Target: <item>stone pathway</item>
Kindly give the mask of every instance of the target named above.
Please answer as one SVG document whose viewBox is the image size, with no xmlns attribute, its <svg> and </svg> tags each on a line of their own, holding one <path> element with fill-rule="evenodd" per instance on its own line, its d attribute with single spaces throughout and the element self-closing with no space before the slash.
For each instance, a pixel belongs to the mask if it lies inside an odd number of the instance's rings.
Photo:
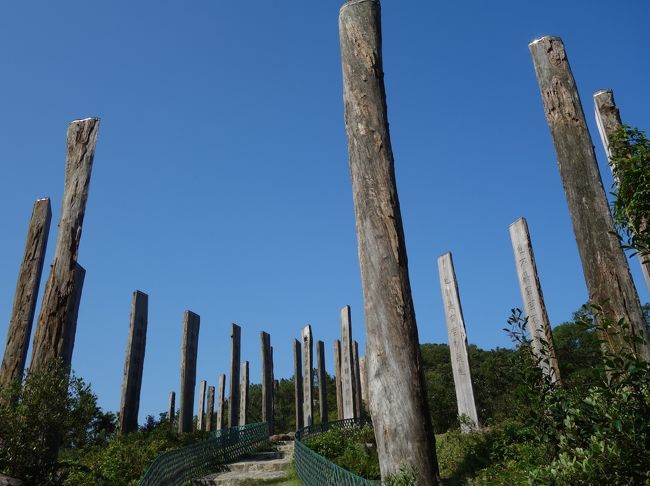
<svg viewBox="0 0 650 486">
<path fill-rule="evenodd" d="M 282 479 L 287 478 L 288 472 L 293 456 L 294 445 L 293 441 L 278 441 L 272 443 L 272 450 L 256 453 L 245 457 L 234 463 L 225 466 L 225 470 L 199 479 L 195 479 L 190 482 L 192 486 L 216 485 L 225 486 L 258 484 L 273 480 L 275 484 L 279 484 Z"/>
</svg>

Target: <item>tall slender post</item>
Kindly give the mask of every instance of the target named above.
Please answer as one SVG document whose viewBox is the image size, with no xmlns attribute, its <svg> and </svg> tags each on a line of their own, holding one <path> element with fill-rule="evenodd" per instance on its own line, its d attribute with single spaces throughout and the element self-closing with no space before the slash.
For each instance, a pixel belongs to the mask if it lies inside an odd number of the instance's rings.
<svg viewBox="0 0 650 486">
<path fill-rule="evenodd" d="M 240 403 L 239 425 L 246 425 L 247 421 L 249 381 L 249 361 L 242 362 Z"/>
<path fill-rule="evenodd" d="M 468 356 L 466 331 L 455 272 L 451 253 L 446 253 L 438 257 L 438 264 L 440 284 L 447 325 L 452 368 L 456 394 L 459 418 L 465 417 L 469 424 L 461 420 L 461 429 L 466 432 L 479 426 L 478 416 L 475 402 Z"/>
<path fill-rule="evenodd" d="M 418 334 L 410 287 L 405 243 L 394 173 L 394 163 L 388 126 L 387 109 L 383 75 L 380 3 L 374 0 L 349 0 L 340 8 L 339 21 L 345 116 L 360 262 L 365 306 L 370 411 L 373 419 L 382 479 L 398 473 L 405 466 L 417 470 L 419 485 L 438 484 L 438 471 L 434 437 L 421 362 Z"/>
<path fill-rule="evenodd" d="M 261 332 L 262 373 L 262 421 L 269 423 L 269 433 L 273 435 L 273 374 L 272 369 L 270 335 L 265 332 Z"/>
<path fill-rule="evenodd" d="M 354 382 L 355 394 L 354 399 L 355 415 L 360 418 L 362 409 L 362 394 L 360 372 L 360 367 L 358 347 L 358 342 L 354 340 L 353 347 Z"/>
<path fill-rule="evenodd" d="M 240 366 L 241 332 L 241 327 L 233 323 L 231 327 L 231 355 L 230 378 L 229 418 L 229 427 L 233 427 L 239 425 L 240 391 Z"/>
<path fill-rule="evenodd" d="M 279 382 L 275 380 L 274 375 L 274 362 L 273 358 L 274 356 L 273 349 L 272 345 L 270 348 L 270 358 L 271 380 L 272 385 L 271 393 L 272 417 L 275 417 L 275 397 L 277 396 L 276 391 L 279 387 Z"/>
<path fill-rule="evenodd" d="M 197 431 L 205 431 L 205 411 L 206 401 L 207 383 L 204 379 L 200 382 L 199 393 L 199 402 L 197 412 Z"/>
<path fill-rule="evenodd" d="M 367 403 L 368 403 L 367 398 L 368 395 L 367 386 L 368 385 L 366 375 L 366 370 L 365 357 L 361 357 L 359 360 L 360 380 L 361 388 L 362 412 L 364 409 L 367 413 L 368 408 Z"/>
<path fill-rule="evenodd" d="M 304 427 L 303 404 L 303 387 L 302 364 L 302 355 L 301 344 L 299 340 L 294 339 L 294 375 L 295 397 L 295 412 L 296 430 L 300 430 Z"/>
<path fill-rule="evenodd" d="M 51 209 L 49 197 L 37 200 L 34 204 L 28 230 L 23 258 L 20 268 L 7 334 L 5 351 L 0 369 L 0 389 L 22 379 L 24 371 L 40 284 L 51 219 Z"/>
<path fill-rule="evenodd" d="M 601 139 L 606 153 L 610 160 L 612 155 L 609 145 L 610 145 L 609 139 L 622 127 L 620 112 L 614 100 L 613 90 L 599 90 L 593 95 L 595 108 L 595 116 Z M 650 290 L 650 256 L 638 253 L 637 256 L 640 263 L 647 288 Z M 646 221 L 650 220 L 650 213 L 646 219 Z"/>
<path fill-rule="evenodd" d="M 354 354 L 353 347 L 351 317 L 351 311 L 350 306 L 345 306 L 341 311 L 341 384 L 342 396 L 343 418 L 346 419 L 356 418 L 355 395 L 354 362 L 353 356 Z"/>
<path fill-rule="evenodd" d="M 556 354 L 550 322 L 547 314 L 531 241 L 527 223 L 525 218 L 520 218 L 511 224 L 509 228 L 519 283 L 527 319 L 528 329 L 532 342 L 532 348 L 538 361 L 538 365 L 547 376 L 554 382 L 561 384 L 560 372 Z"/>
<path fill-rule="evenodd" d="M 628 264 L 618 239 L 599 171 L 591 138 L 586 123 L 580 99 L 563 44 L 560 38 L 547 36 L 529 43 L 529 47 L 533 60 L 547 119 L 553 138 L 559 166 L 591 302 L 602 306 L 605 318 L 613 322 L 626 321 L 635 335 L 645 339 L 646 345 L 634 344 L 634 351 L 645 360 L 650 360 L 650 342 L 638 296 L 631 277 Z M 612 352 L 617 353 L 628 347 L 622 335 L 609 335 L 609 341 Z"/>
<path fill-rule="evenodd" d="M 207 410 L 206 415 L 206 425 L 205 430 L 209 432 L 213 430 L 215 425 L 214 415 L 215 393 L 215 386 L 209 386 L 208 389 Z"/>
<path fill-rule="evenodd" d="M 173 390 L 169 395 L 169 406 L 168 413 L 169 421 L 172 426 L 172 428 L 174 424 L 176 411 L 175 410 L 175 393 Z"/>
<path fill-rule="evenodd" d="M 186 433 L 192 432 L 193 426 L 193 416 L 194 398 L 196 379 L 196 367 L 200 321 L 200 316 L 188 310 L 184 312 L 183 327 L 183 336 L 181 366 L 180 405 L 179 414 L 179 433 Z"/>
<path fill-rule="evenodd" d="M 73 276 L 73 291 L 70 298 L 67 303 L 68 307 L 65 313 L 63 332 L 61 339 L 62 346 L 60 354 L 61 361 L 65 367 L 69 370 L 71 369 L 72 358 L 75 341 L 77 326 L 78 314 L 80 306 L 86 271 L 78 262 L 75 266 Z"/>
<path fill-rule="evenodd" d="M 325 357 L 324 342 L 319 340 L 317 343 L 317 352 L 318 374 L 319 398 L 319 408 L 321 420 L 321 423 L 327 423 L 328 421 L 327 385 L 327 374 L 325 366 Z"/>
<path fill-rule="evenodd" d="M 148 317 L 148 295 L 136 289 L 132 297 L 129 331 L 125 359 L 120 412 L 120 434 L 127 434 L 137 430 L 137 422 L 145 354 Z"/>
<path fill-rule="evenodd" d="M 337 402 L 337 419 L 342 421 L 343 417 L 343 405 L 341 379 L 341 340 L 335 340 L 334 345 L 335 371 L 336 398 Z"/>
<path fill-rule="evenodd" d="M 78 252 L 89 187 L 99 123 L 97 117 L 73 121 L 69 126 L 67 132 L 67 151 L 64 190 L 54 261 L 44 291 L 41 308 L 34 338 L 32 356 L 30 367 L 32 371 L 42 369 L 49 363 L 58 358 L 62 358 L 64 353 L 73 348 L 73 344 L 64 341 L 72 336 L 66 330 L 66 314 L 73 311 L 77 288 L 74 283 Z"/>
<path fill-rule="evenodd" d="M 301 335 L 302 339 L 303 363 L 303 417 L 305 426 L 309 426 L 313 425 L 313 341 L 311 327 L 312 326 L 308 325 L 303 328 Z"/>
<path fill-rule="evenodd" d="M 218 405 L 217 416 L 216 429 L 221 431 L 224 427 L 224 419 L 225 417 L 223 412 L 225 404 L 225 374 L 221 374 L 219 377 L 218 386 Z"/>
</svg>

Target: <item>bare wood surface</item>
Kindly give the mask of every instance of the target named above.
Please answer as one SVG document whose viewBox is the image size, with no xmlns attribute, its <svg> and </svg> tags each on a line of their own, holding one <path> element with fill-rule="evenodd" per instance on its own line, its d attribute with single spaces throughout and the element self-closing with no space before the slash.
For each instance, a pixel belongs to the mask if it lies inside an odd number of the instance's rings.
<svg viewBox="0 0 650 486">
<path fill-rule="evenodd" d="M 241 344 L 241 327 L 233 323 L 231 327 L 231 355 L 230 372 L 229 415 L 229 427 L 233 427 L 239 425 L 240 399 L 240 366 Z"/>
<path fill-rule="evenodd" d="M 354 382 L 354 387 L 355 391 L 354 400 L 355 416 L 360 417 L 362 414 L 362 393 L 360 371 L 360 367 L 358 346 L 358 342 L 354 340 L 353 345 L 353 360 Z"/>
<path fill-rule="evenodd" d="M 313 340 L 311 326 L 308 325 L 303 328 L 301 333 L 302 343 L 303 367 L 303 417 L 305 427 L 313 425 Z"/>
<path fill-rule="evenodd" d="M 382 63 L 380 5 L 376 0 L 353 0 L 345 3 L 339 12 L 339 28 L 343 76 L 345 116 L 360 262 L 364 297 L 367 341 L 366 349 L 370 410 L 374 426 L 382 479 L 397 473 L 404 465 L 417 471 L 420 485 L 438 484 L 438 471 L 434 438 L 422 369 L 416 320 L 412 301 L 405 244 L 394 173 L 394 163 L 389 133 Z"/>
<path fill-rule="evenodd" d="M 344 419 L 343 412 L 343 404 L 341 384 L 341 340 L 335 340 L 334 345 L 335 371 L 335 379 L 337 407 L 337 419 L 340 420 Z"/>
<path fill-rule="evenodd" d="M 176 412 L 175 405 L 175 395 L 176 395 L 174 391 L 172 391 L 169 395 L 169 400 L 168 415 L 170 423 L 173 426 L 175 419 Z"/>
<path fill-rule="evenodd" d="M 325 357 L 324 342 L 319 340 L 317 343 L 317 352 L 318 374 L 319 398 L 319 410 L 321 419 L 321 423 L 328 423 L 328 416 L 327 387 L 327 374 L 325 366 Z"/>
<path fill-rule="evenodd" d="M 351 315 L 351 311 L 350 306 L 345 306 L 341 311 L 341 390 L 343 414 L 344 419 L 357 418 L 355 403 L 356 390 L 355 389 L 353 350 Z"/>
<path fill-rule="evenodd" d="M 461 429 L 467 433 L 470 429 L 478 428 L 479 424 L 474 395 L 468 356 L 466 330 L 454 267 L 451 253 L 445 253 L 438 258 L 439 278 L 446 318 L 453 376 L 456 394 L 459 417 L 465 416 L 470 423 L 461 423 Z"/>
<path fill-rule="evenodd" d="M 240 402 L 240 406 L 239 425 L 247 425 L 248 408 L 249 376 L 249 362 L 247 361 L 242 362 L 241 375 Z"/>
<path fill-rule="evenodd" d="M 27 234 L 25 248 L 19 272 L 7 334 L 5 350 L 0 370 L 0 389 L 16 381 L 22 380 L 27 356 L 40 284 L 51 219 L 51 209 L 49 197 L 37 200 L 34 204 Z"/>
<path fill-rule="evenodd" d="M 207 407 L 206 416 L 206 424 L 205 431 L 213 431 L 215 423 L 214 416 L 215 392 L 215 386 L 209 386 L 208 389 Z"/>
<path fill-rule="evenodd" d="M 73 121 L 69 126 L 67 132 L 67 152 L 64 191 L 54 259 L 44 291 L 41 309 L 34 338 L 30 369 L 35 370 L 43 369 L 47 364 L 60 357 L 64 349 L 63 339 L 65 334 L 66 313 L 75 307 L 69 302 L 75 298 L 74 275 L 85 212 L 99 123 L 97 117 Z"/>
<path fill-rule="evenodd" d="M 205 409 L 206 405 L 207 385 L 207 380 L 201 380 L 199 388 L 199 400 L 197 412 L 197 430 L 201 431 L 205 431 Z"/>
<path fill-rule="evenodd" d="M 219 375 L 218 388 L 218 405 L 216 426 L 216 430 L 220 430 L 224 428 L 224 419 L 225 417 L 223 413 L 224 412 L 225 398 L 225 374 Z"/>
<path fill-rule="evenodd" d="M 186 433 L 192 432 L 193 426 L 193 415 L 194 399 L 196 380 L 196 368 L 200 322 L 200 316 L 188 310 L 184 312 L 183 327 L 183 334 L 181 368 L 180 402 L 179 415 L 179 432 Z"/>
<path fill-rule="evenodd" d="M 591 302 L 602 306 L 606 318 L 614 322 L 623 319 L 630 324 L 636 335 L 644 337 L 647 344 L 635 349 L 643 359 L 650 360 L 650 344 L 638 296 L 631 277 L 628 264 L 618 239 L 595 156 L 592 140 L 587 127 L 581 102 L 561 38 L 546 36 L 529 44 L 548 124 L 551 131 L 575 235 Z M 626 345 L 621 336 L 610 336 L 611 349 L 615 354 Z"/>
<path fill-rule="evenodd" d="M 366 370 L 365 357 L 360 357 L 359 360 L 360 379 L 361 385 L 361 391 L 362 409 L 367 413 L 368 408 L 367 404 L 367 400 L 368 392 L 367 387 L 368 385 L 366 375 Z"/>
<path fill-rule="evenodd" d="M 274 386 L 272 373 L 271 352 L 270 335 L 265 332 L 261 332 L 262 371 L 262 421 L 268 422 L 271 436 L 273 433 L 273 386 Z"/>
<path fill-rule="evenodd" d="M 125 356 L 120 414 L 120 434 L 127 434 L 138 429 L 138 415 L 146 345 L 146 339 L 148 320 L 148 295 L 136 289 L 132 297 L 128 338 Z"/>
<path fill-rule="evenodd" d="M 73 290 L 71 297 L 68 301 L 68 307 L 65 313 L 65 316 L 62 336 L 58 341 L 61 347 L 58 353 L 64 366 L 69 370 L 71 369 L 72 357 L 74 348 L 77 326 L 78 314 L 81 302 L 82 294 L 86 271 L 82 266 L 77 263 L 73 273 Z"/>
<path fill-rule="evenodd" d="M 303 408 L 303 386 L 302 363 L 302 357 L 301 342 L 294 338 L 294 375 L 295 397 L 295 409 L 296 431 L 304 427 Z"/>
<path fill-rule="evenodd" d="M 542 371 L 554 382 L 561 383 L 560 372 L 551 327 L 546 308 L 537 270 L 534 253 L 526 219 L 520 218 L 510 225 L 509 229 L 519 284 L 525 311 L 527 318 L 528 329 L 532 343 L 532 347 Z"/>
</svg>

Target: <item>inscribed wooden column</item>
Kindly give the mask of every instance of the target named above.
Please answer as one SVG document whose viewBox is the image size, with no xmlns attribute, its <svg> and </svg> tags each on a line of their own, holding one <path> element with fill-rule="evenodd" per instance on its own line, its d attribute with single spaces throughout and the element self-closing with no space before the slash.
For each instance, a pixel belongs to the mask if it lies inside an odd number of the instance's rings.
<svg viewBox="0 0 650 486">
<path fill-rule="evenodd" d="M 200 320 L 200 316 L 188 310 L 184 312 L 181 370 L 180 402 L 179 415 L 179 433 L 186 433 L 192 432 L 193 426 L 193 412 L 196 377 L 196 368 Z"/>
</svg>

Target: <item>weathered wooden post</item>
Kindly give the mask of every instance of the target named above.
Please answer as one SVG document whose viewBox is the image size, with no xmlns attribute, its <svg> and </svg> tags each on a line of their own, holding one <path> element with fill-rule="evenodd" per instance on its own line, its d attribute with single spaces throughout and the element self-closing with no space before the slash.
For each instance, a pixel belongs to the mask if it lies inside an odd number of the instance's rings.
<svg viewBox="0 0 650 486">
<path fill-rule="evenodd" d="M 451 253 L 446 253 L 438 257 L 439 278 L 447 325 L 449 344 L 459 418 L 465 417 L 468 423 L 461 420 L 461 429 L 465 432 L 479 427 L 478 417 L 475 402 L 468 356 L 466 331 L 455 272 Z"/>
<path fill-rule="evenodd" d="M 229 427 L 233 427 L 239 425 L 240 391 L 240 361 L 241 339 L 241 327 L 233 323 L 231 327 L 231 355 L 230 378 L 229 418 Z"/>
<path fill-rule="evenodd" d="M 20 267 L 11 316 L 8 328 L 4 355 L 0 369 L 0 389 L 22 379 L 25 366 L 42 272 L 51 219 L 51 209 L 49 197 L 36 200 L 34 204 L 27 235 L 23 259 Z"/>
<path fill-rule="evenodd" d="M 383 72 L 381 42 L 380 3 L 373 0 L 350 0 L 342 6 L 339 15 L 339 27 L 343 76 L 345 116 L 360 262 L 364 297 L 367 341 L 366 349 L 370 410 L 374 426 L 382 479 L 397 473 L 405 466 L 417 471 L 420 485 L 438 484 L 438 471 L 434 438 L 420 356 L 417 327 L 410 289 L 406 250 L 394 172 L 394 163 L 389 134 Z"/>
<path fill-rule="evenodd" d="M 240 403 L 240 407 L 239 422 L 240 425 L 247 425 L 248 396 L 249 384 L 249 361 L 242 362 Z"/>
<path fill-rule="evenodd" d="M 302 355 L 300 340 L 294 339 L 294 375 L 295 397 L 295 410 L 296 430 L 300 430 L 304 427 L 303 410 L 303 387 L 302 364 Z"/>
<path fill-rule="evenodd" d="M 303 417 L 305 426 L 309 426 L 313 425 L 313 342 L 311 326 L 307 325 L 302 330 L 301 336 L 302 338 L 303 364 Z"/>
<path fill-rule="evenodd" d="M 223 414 L 225 402 L 225 374 L 221 374 L 219 377 L 218 386 L 218 405 L 217 416 L 216 429 L 219 430 L 223 429 L 224 421 L 224 414 Z"/>
<path fill-rule="evenodd" d="M 334 345 L 335 371 L 336 398 L 337 402 L 337 419 L 342 421 L 343 417 L 343 406 L 341 384 L 341 344 L 340 340 L 335 340 Z"/>
<path fill-rule="evenodd" d="M 169 395 L 169 407 L 168 411 L 169 421 L 172 426 L 173 427 L 175 419 L 175 393 L 173 390 Z"/>
<path fill-rule="evenodd" d="M 610 143 L 609 141 L 616 131 L 622 127 L 622 123 L 619 110 L 614 100 L 613 91 L 609 89 L 596 91 L 593 96 L 595 108 L 595 116 L 602 143 L 609 159 L 611 159 L 612 154 L 609 147 Z M 647 287 L 650 291 L 650 256 L 637 253 Z"/>
<path fill-rule="evenodd" d="M 272 369 L 270 335 L 265 332 L 261 332 L 262 373 L 262 421 L 269 423 L 269 433 L 273 435 L 273 374 Z"/>
<path fill-rule="evenodd" d="M 325 366 L 325 359 L 324 342 L 319 340 L 317 343 L 317 352 L 318 374 L 319 398 L 319 410 L 321 419 L 321 423 L 327 423 L 328 421 L 327 385 L 327 374 Z"/>
<path fill-rule="evenodd" d="M 129 332 L 125 357 L 120 414 L 120 434 L 127 434 L 137 430 L 140 396 L 145 355 L 148 314 L 148 295 L 136 289 L 133 293 L 131 306 Z"/>
<path fill-rule="evenodd" d="M 205 431 L 205 410 L 206 400 L 207 384 L 206 380 L 201 380 L 199 390 L 199 402 L 197 412 L 197 431 Z"/>
<path fill-rule="evenodd" d="M 68 308 L 65 313 L 63 332 L 61 339 L 62 347 L 60 354 L 61 361 L 68 370 L 70 370 L 76 334 L 78 314 L 81 300 L 86 271 L 78 262 L 75 266 L 73 276 L 73 292 L 68 302 Z"/>
<path fill-rule="evenodd" d="M 275 417 L 275 403 L 276 391 L 279 387 L 279 383 L 275 380 L 274 375 L 274 363 L 273 359 L 274 355 L 273 350 L 273 346 L 271 346 L 270 351 L 270 360 L 271 378 L 271 382 L 273 386 L 271 390 L 272 417 Z"/>
<path fill-rule="evenodd" d="M 75 287 L 75 271 L 88 193 L 99 123 L 97 117 L 81 120 L 75 120 L 69 126 L 67 132 L 67 146 L 66 171 L 58 234 L 54 259 L 44 291 L 41 308 L 35 333 L 30 367 L 32 371 L 42 369 L 49 363 L 60 357 L 68 350 L 72 350 L 74 343 L 65 343 L 66 339 L 75 338 L 66 331 L 66 314 L 75 308 L 74 301 L 79 286 Z M 70 367 L 70 362 L 64 362 L 64 366 Z"/>
<path fill-rule="evenodd" d="M 179 412 L 179 433 L 186 433 L 192 432 L 193 426 L 193 414 L 194 398 L 196 379 L 196 367 L 200 321 L 200 316 L 188 310 L 184 312 L 183 327 L 183 336 L 181 366 L 180 405 Z"/>
<path fill-rule="evenodd" d="M 341 383 L 342 397 L 343 419 L 349 419 L 356 418 L 355 397 L 356 396 L 355 389 L 353 347 L 351 320 L 351 307 L 346 305 L 341 311 Z"/>
<path fill-rule="evenodd" d="M 215 421 L 214 418 L 215 389 L 215 386 L 209 386 L 208 389 L 207 410 L 206 415 L 206 425 L 205 430 L 209 432 L 214 430 Z"/>
<path fill-rule="evenodd" d="M 614 322 L 624 319 L 631 327 L 635 335 L 644 337 L 646 346 L 636 345 L 634 350 L 646 360 L 650 360 L 650 343 L 637 293 L 631 277 L 628 264 L 618 239 L 599 171 L 591 138 L 586 123 L 578 92 L 561 39 L 557 37 L 546 36 L 529 44 L 547 118 L 556 150 L 560 172 L 569 208 L 591 302 L 602 306 L 605 318 Z M 622 335 L 609 335 L 611 351 L 617 353 L 622 348 L 628 348 Z"/>
<path fill-rule="evenodd" d="M 368 394 L 367 387 L 368 385 L 366 377 L 366 372 L 365 357 L 361 357 L 359 360 L 360 379 L 361 385 L 362 410 L 368 411 L 368 403 L 367 398 Z"/>
<path fill-rule="evenodd" d="M 547 314 L 542 291 L 538 275 L 534 254 L 527 223 L 525 218 L 519 218 L 510 225 L 509 229 L 520 288 L 527 318 L 528 330 L 531 338 L 533 351 L 543 372 L 555 383 L 561 384 L 560 372 L 556 354 L 550 322 Z"/>
<path fill-rule="evenodd" d="M 360 366 L 358 348 L 358 342 L 354 340 L 353 345 L 354 385 L 355 392 L 354 401 L 355 415 L 360 418 L 362 414 L 362 391 L 361 387 Z"/>
</svg>

